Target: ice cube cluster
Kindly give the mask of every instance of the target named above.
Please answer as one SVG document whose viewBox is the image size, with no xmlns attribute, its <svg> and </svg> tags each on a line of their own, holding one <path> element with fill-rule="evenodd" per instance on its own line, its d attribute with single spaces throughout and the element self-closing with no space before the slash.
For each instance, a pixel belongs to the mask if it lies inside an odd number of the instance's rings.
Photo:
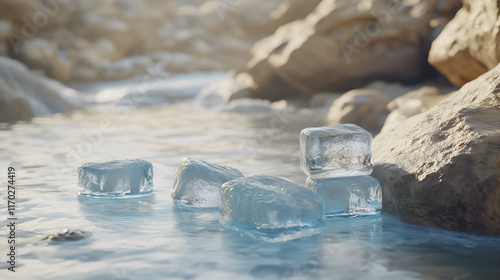
<svg viewBox="0 0 500 280">
<path fill-rule="evenodd" d="M 241 232 L 249 236 L 271 242 L 276 242 L 294 239 L 318 233 L 321 231 L 321 222 L 324 215 L 324 209 L 321 198 L 312 191 L 277 177 L 263 175 L 244 178 L 242 173 L 236 169 L 229 167 L 191 158 L 184 158 L 179 161 L 173 183 L 171 194 L 177 206 L 186 207 L 220 207 L 220 221 L 224 226 Z"/>
<path fill-rule="evenodd" d="M 141 195 L 148 194 L 153 192 L 153 165 L 147 161 L 138 159 L 132 160 L 116 160 L 104 162 L 93 162 L 82 165 L 78 170 L 78 194 L 81 195 L 99 197 L 115 197 L 131 195 Z"/>
<path fill-rule="evenodd" d="M 245 178 L 238 169 L 191 158 L 181 158 L 174 177 L 171 195 L 178 207 L 218 207 L 220 215 L 219 219 L 222 225 L 252 237 L 270 242 L 277 242 L 291 240 L 320 233 L 322 228 L 322 220 L 326 213 L 336 216 L 355 216 L 377 214 L 381 209 L 381 184 L 374 178 L 369 176 L 373 168 L 371 150 L 371 133 L 353 124 L 303 129 L 300 136 L 300 156 L 301 168 L 308 176 L 305 188 L 280 178 L 267 175 L 259 175 Z M 153 165 L 148 161 L 137 159 L 135 160 L 118 160 L 96 163 L 87 163 L 79 168 L 78 194 L 96 197 L 112 197 L 153 193 Z"/>
<path fill-rule="evenodd" d="M 324 200 L 326 214 L 355 216 L 377 214 L 381 209 L 381 202 L 382 198 L 380 184 L 377 179 L 370 176 L 373 168 L 371 149 L 371 134 L 357 125 L 351 124 L 343 124 L 331 126 L 303 129 L 300 136 L 300 160 L 301 168 L 308 176 L 306 187 L 320 196 Z"/>
</svg>

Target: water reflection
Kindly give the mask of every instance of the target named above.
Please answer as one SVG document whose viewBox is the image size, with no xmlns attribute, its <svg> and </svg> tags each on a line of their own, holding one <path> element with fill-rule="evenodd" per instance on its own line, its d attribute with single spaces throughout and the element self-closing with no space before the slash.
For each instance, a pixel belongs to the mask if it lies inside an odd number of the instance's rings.
<svg viewBox="0 0 500 280">
<path fill-rule="evenodd" d="M 153 194 L 148 195 L 135 198 L 97 198 L 81 196 L 78 196 L 79 206 L 80 211 L 86 219 L 92 222 L 98 227 L 109 230 L 125 232 L 137 232 L 142 228 L 146 229 L 147 227 L 146 223 L 144 223 L 144 218 L 150 218 L 152 214 L 152 205 L 155 204 L 155 195 Z"/>
</svg>

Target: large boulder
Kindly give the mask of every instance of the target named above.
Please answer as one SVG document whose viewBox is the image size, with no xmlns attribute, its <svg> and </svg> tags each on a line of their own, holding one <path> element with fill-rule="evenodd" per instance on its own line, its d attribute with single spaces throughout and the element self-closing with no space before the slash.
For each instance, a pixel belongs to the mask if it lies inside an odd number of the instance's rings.
<svg viewBox="0 0 500 280">
<path fill-rule="evenodd" d="M 377 163 L 372 175 L 381 181 L 383 193 L 383 211 L 396 216 L 409 223 L 460 231 L 472 232 L 491 235 L 500 235 L 500 65 L 464 87 L 428 111 L 410 118 L 391 129 L 385 130 L 376 137 L 373 142 L 374 159 Z"/>
<path fill-rule="evenodd" d="M 500 34 L 499 30 L 500 20 L 500 2 L 491 0 L 479 1 L 463 0 L 463 7 L 458 11 L 456 15 L 446 26 L 442 32 L 433 43 L 429 55 L 429 63 L 437 69 L 448 78 L 450 82 L 457 86 L 461 86 L 474 79 L 496 66 L 500 61 Z"/>
<path fill-rule="evenodd" d="M 360 87 L 373 80 L 397 81 L 407 83 L 416 82 L 424 78 L 429 38 L 433 36 L 432 20 L 441 17 L 440 6 L 435 0 L 412 1 L 370 0 L 323 0 L 315 11 L 302 20 L 298 20 L 281 27 L 271 36 L 260 40 L 252 49 L 253 57 L 247 66 L 247 71 L 254 80 L 245 86 L 252 91 L 252 97 L 276 100 L 299 95 L 310 96 L 315 93 L 325 91 L 344 91 Z"/>
</svg>

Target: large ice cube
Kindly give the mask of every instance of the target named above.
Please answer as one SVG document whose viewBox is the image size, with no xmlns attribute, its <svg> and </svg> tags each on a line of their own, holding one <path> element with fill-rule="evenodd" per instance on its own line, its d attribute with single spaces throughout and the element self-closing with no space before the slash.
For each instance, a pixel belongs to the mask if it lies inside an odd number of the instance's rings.
<svg viewBox="0 0 500 280">
<path fill-rule="evenodd" d="M 78 192 L 80 195 L 109 197 L 118 196 L 131 195 L 148 194 L 153 191 L 153 167 L 151 163 L 144 160 L 137 159 L 133 160 L 115 160 L 106 162 L 88 163 L 81 166 L 78 170 L 79 179 L 78 186 Z"/>
<path fill-rule="evenodd" d="M 378 180 L 370 176 L 355 176 L 351 177 L 343 177 L 324 179 L 314 179 L 308 178 L 306 182 L 306 187 L 320 196 L 324 201 L 326 214 L 355 215 L 355 216 L 376 214 L 382 207 L 382 200 L 381 187 Z"/>
<path fill-rule="evenodd" d="M 220 204 L 220 195 L 221 187 L 225 182 L 244 176 L 241 172 L 236 169 L 226 166 L 210 163 L 200 160 L 189 158 L 182 158 L 179 162 L 175 175 L 171 192 L 172 198 L 182 205 L 200 207 L 218 207 Z"/>
<path fill-rule="evenodd" d="M 353 124 L 345 124 L 341 125 L 312 128 L 303 129 L 300 135 L 300 162 L 301 168 L 310 178 L 323 178 L 370 175 L 373 169 L 371 149 L 371 134 L 360 127 Z"/>
<path fill-rule="evenodd" d="M 220 220 L 223 225 L 242 232 L 255 238 L 273 242 L 285 241 L 315 234 L 320 232 L 324 213 L 324 208 L 321 198 L 310 190 L 274 176 L 261 175 L 250 177 L 245 177 L 227 182 L 222 187 L 220 214 Z"/>
</svg>

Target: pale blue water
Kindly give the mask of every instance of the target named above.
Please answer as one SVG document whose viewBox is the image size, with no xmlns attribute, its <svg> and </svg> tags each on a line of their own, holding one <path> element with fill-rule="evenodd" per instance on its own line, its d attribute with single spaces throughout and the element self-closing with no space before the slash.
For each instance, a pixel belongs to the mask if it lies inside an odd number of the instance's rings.
<svg viewBox="0 0 500 280">
<path fill-rule="evenodd" d="M 320 235 L 282 243 L 270 243 L 255 240 L 225 228 L 220 224 L 218 210 L 175 208 L 169 195 L 177 162 L 182 157 L 193 157 L 238 168 L 247 176 L 261 174 L 275 175 L 304 186 L 306 178 L 299 166 L 299 132 L 306 127 L 324 125 L 324 115 L 318 112 L 293 113 L 288 115 L 223 113 L 182 104 L 169 106 L 135 109 L 128 112 L 79 112 L 66 116 L 61 115 L 35 119 L 30 123 L 19 123 L 0 131 L 0 178 L 7 182 L 7 166 L 13 166 L 17 169 L 18 265 L 14 274 L 6 270 L 7 231 L 3 226 L 1 230 L 0 279 L 271 279 L 500 279 L 500 239 L 408 225 L 386 215 L 327 219 Z M 77 196 L 77 167 L 86 162 L 140 157 L 154 164 L 154 195 L 135 199 L 98 199 Z M 46 233 L 65 228 L 79 229 L 91 232 L 91 236 L 78 241 L 60 242 L 41 240 Z M 1 189 L 2 223 L 6 223 L 5 183 Z M 98 130 L 104 120 L 108 124 L 100 136 Z"/>
</svg>

